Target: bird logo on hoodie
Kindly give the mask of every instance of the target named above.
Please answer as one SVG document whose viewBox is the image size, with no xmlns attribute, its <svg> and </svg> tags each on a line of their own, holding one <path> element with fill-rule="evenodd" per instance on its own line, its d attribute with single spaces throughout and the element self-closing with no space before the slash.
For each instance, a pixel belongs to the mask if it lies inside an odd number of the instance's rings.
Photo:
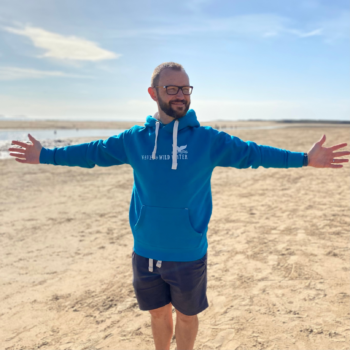
<svg viewBox="0 0 350 350">
<path fill-rule="evenodd" d="M 177 153 L 179 154 L 188 153 L 188 151 L 184 149 L 188 146 L 186 145 L 182 146 L 177 146 Z"/>
</svg>

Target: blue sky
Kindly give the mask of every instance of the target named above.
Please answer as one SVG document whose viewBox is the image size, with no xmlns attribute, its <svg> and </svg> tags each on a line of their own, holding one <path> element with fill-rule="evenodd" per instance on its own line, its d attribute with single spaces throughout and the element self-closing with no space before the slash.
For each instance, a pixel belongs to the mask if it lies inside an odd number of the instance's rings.
<svg viewBox="0 0 350 350">
<path fill-rule="evenodd" d="M 0 0 L 0 114 L 3 118 L 26 117 L 40 119 L 142 120 L 156 111 L 156 105 L 147 92 L 153 70 L 160 63 L 170 61 L 181 63 L 185 68 L 194 87 L 191 106 L 195 110 L 200 121 L 223 119 L 241 120 L 248 119 L 323 119 L 347 120 L 350 114 L 350 39 L 350 9 L 347 1 L 232 0 L 228 1 L 212 0 L 162 1 L 155 0 L 121 1 L 62 0 L 58 1 L 42 0 Z"/>
</svg>

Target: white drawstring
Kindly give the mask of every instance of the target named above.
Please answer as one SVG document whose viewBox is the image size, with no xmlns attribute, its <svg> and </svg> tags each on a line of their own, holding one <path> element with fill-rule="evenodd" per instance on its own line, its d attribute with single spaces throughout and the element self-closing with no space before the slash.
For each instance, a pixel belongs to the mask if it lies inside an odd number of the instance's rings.
<svg viewBox="0 0 350 350">
<path fill-rule="evenodd" d="M 152 272 L 153 272 L 153 259 L 149 258 L 149 271 Z M 156 264 L 157 267 L 160 268 L 162 264 L 162 261 L 158 260 Z"/>
<path fill-rule="evenodd" d="M 172 169 L 175 170 L 177 169 L 177 142 L 178 126 L 179 122 L 177 119 L 174 124 L 173 131 L 173 146 L 172 165 Z"/>
<path fill-rule="evenodd" d="M 177 141 L 178 129 L 179 121 L 177 120 L 176 119 L 173 128 L 173 145 L 172 164 L 172 169 L 175 170 L 177 169 Z M 155 142 L 154 149 L 152 153 L 152 159 L 156 159 L 157 141 L 159 130 L 159 126 L 160 124 L 157 120 L 156 124 L 155 137 Z"/>
<path fill-rule="evenodd" d="M 155 159 L 156 155 L 157 146 L 157 142 L 159 127 L 160 124 L 157 120 L 156 125 L 155 138 L 155 142 L 154 149 L 152 153 L 152 159 Z"/>
</svg>

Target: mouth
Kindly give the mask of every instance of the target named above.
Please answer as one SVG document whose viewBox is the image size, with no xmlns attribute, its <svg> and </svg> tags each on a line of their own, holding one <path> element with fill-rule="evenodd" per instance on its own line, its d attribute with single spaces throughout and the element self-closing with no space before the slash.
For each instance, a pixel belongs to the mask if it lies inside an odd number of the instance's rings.
<svg viewBox="0 0 350 350">
<path fill-rule="evenodd" d="M 180 102 L 174 102 L 170 104 L 173 104 L 171 105 L 180 106 L 184 106 L 184 103 Z"/>
</svg>

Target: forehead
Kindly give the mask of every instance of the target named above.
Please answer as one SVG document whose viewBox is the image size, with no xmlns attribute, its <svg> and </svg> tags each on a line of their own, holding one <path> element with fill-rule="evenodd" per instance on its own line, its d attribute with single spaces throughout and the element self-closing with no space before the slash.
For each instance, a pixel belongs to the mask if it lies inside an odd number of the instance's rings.
<svg viewBox="0 0 350 350">
<path fill-rule="evenodd" d="M 160 86 L 169 85 L 177 85 L 181 86 L 185 85 L 189 85 L 189 78 L 186 72 L 181 70 L 182 71 L 179 71 L 171 69 L 165 69 L 161 72 L 160 76 L 159 83 Z"/>
</svg>

